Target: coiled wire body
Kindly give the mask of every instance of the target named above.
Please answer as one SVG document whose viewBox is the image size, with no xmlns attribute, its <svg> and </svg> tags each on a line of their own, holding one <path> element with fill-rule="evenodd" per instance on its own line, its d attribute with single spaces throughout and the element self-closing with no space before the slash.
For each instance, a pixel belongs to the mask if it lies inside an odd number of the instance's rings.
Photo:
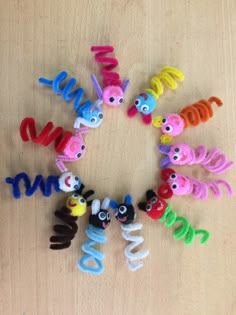
<svg viewBox="0 0 236 315">
<path fill-rule="evenodd" d="M 103 244 L 107 242 L 107 238 L 104 234 L 105 232 L 103 229 L 97 228 L 90 224 L 89 223 L 86 230 L 86 234 L 89 239 L 89 240 L 82 245 L 82 250 L 84 251 L 85 255 L 81 257 L 81 258 L 78 263 L 78 267 L 81 271 L 93 274 L 101 274 L 104 270 L 104 266 L 102 261 L 104 260 L 105 256 L 105 254 L 94 248 L 92 247 L 98 244 Z M 90 266 L 86 263 L 91 262 L 93 265 Z"/>
<path fill-rule="evenodd" d="M 127 258 L 128 266 L 131 271 L 135 271 L 143 266 L 142 260 L 149 255 L 149 251 L 145 249 L 146 250 L 142 250 L 136 251 L 138 246 L 139 246 L 144 242 L 144 238 L 142 236 L 132 235 L 130 234 L 133 232 L 140 231 L 143 227 L 144 226 L 140 223 L 136 223 L 134 224 L 122 224 L 121 226 L 122 232 L 122 236 L 125 240 L 130 242 L 125 249 L 125 255 Z"/>
<path fill-rule="evenodd" d="M 191 226 L 189 222 L 185 217 L 181 216 L 177 216 L 176 212 L 172 210 L 171 206 L 169 205 L 168 205 L 164 213 L 160 219 L 161 222 L 164 222 L 167 227 L 170 227 L 176 223 L 180 223 L 182 225 L 175 230 L 174 235 L 173 235 L 176 240 L 183 239 L 184 237 L 184 242 L 187 246 L 188 245 L 192 244 L 196 236 L 201 235 L 202 235 L 201 241 L 200 239 L 201 244 L 205 244 L 208 240 L 210 236 L 209 232 L 205 230 L 200 229 L 196 230 Z"/>
</svg>

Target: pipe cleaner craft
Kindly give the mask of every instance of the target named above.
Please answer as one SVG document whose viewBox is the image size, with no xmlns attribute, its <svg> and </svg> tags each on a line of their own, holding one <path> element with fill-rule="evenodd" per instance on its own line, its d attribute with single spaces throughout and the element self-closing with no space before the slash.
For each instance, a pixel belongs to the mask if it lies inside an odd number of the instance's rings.
<svg viewBox="0 0 236 315">
<path fill-rule="evenodd" d="M 57 153 L 64 152 L 56 158 L 56 164 L 61 172 L 66 172 L 69 170 L 65 167 L 64 162 L 72 162 L 80 160 L 84 156 L 85 152 L 85 144 L 81 134 L 88 133 L 88 128 L 75 129 L 75 133 L 74 137 L 70 131 L 66 131 L 64 132 L 62 127 L 57 127 L 53 130 L 54 126 L 52 122 L 48 122 L 41 132 L 37 135 L 36 131 L 35 122 L 34 118 L 26 118 L 21 122 L 20 129 L 20 133 L 22 140 L 26 142 L 30 140 L 29 135 L 30 135 L 32 141 L 37 144 L 41 144 L 47 146 L 55 141 L 55 150 Z"/>
<path fill-rule="evenodd" d="M 116 219 L 121 223 L 122 236 L 125 240 L 130 242 L 125 249 L 125 255 L 127 258 L 128 266 L 131 271 L 135 271 L 143 266 L 142 260 L 149 255 L 149 250 L 141 250 L 137 251 L 137 247 L 141 245 L 144 241 L 144 238 L 142 236 L 132 235 L 130 233 L 138 231 L 144 227 L 141 223 L 132 223 L 136 217 L 136 213 L 134 208 L 132 204 L 132 198 L 130 195 L 126 195 L 124 199 L 124 203 L 119 204 L 117 201 L 113 200 L 110 201 L 110 206 L 114 211 Z"/>
<path fill-rule="evenodd" d="M 146 201 L 138 204 L 139 209 L 146 212 L 148 216 L 154 220 L 160 220 L 161 222 L 165 222 L 165 226 L 169 227 L 176 223 L 180 223 L 181 224 L 175 231 L 173 235 L 176 240 L 184 238 L 184 244 L 188 245 L 192 244 L 194 240 L 197 235 L 202 235 L 201 244 L 206 244 L 210 236 L 209 232 L 205 230 L 199 229 L 201 230 L 196 230 L 191 226 L 189 222 L 185 217 L 181 216 L 177 216 L 176 211 L 172 210 L 171 206 L 158 196 L 156 194 L 153 190 L 148 190 L 146 193 Z"/>
<path fill-rule="evenodd" d="M 161 175 L 162 179 L 167 182 L 161 185 L 158 190 L 158 195 L 164 199 L 168 199 L 175 195 L 186 195 L 190 194 L 195 198 L 199 198 L 204 200 L 208 198 L 208 188 L 212 189 L 213 193 L 216 198 L 220 198 L 222 194 L 221 195 L 220 185 L 224 186 L 229 196 L 233 196 L 233 192 L 232 188 L 228 182 L 222 179 L 216 180 L 210 180 L 205 183 L 193 178 L 176 173 L 173 169 L 169 168 L 162 169 Z"/>
<path fill-rule="evenodd" d="M 102 244 L 107 242 L 107 238 L 104 234 L 105 229 L 109 226 L 111 220 L 110 215 L 108 211 L 110 200 L 107 198 L 105 198 L 100 207 L 100 200 L 97 199 L 93 200 L 91 208 L 93 209 L 89 218 L 89 224 L 86 230 L 86 234 L 89 240 L 82 245 L 82 249 L 86 254 L 79 260 L 78 264 L 78 268 L 84 272 L 95 274 L 101 274 L 104 270 L 103 261 L 106 255 L 91 246 L 93 246 L 98 244 Z M 88 265 L 89 261 L 94 265 Z"/>
<path fill-rule="evenodd" d="M 183 108 L 179 115 L 174 113 L 167 114 L 163 116 L 158 116 L 153 119 L 153 125 L 158 128 L 160 128 L 163 134 L 160 138 L 162 144 L 167 144 L 171 143 L 173 137 L 175 137 L 181 134 L 185 128 L 189 127 L 190 125 L 194 126 L 198 126 L 201 122 L 205 122 L 209 120 L 213 115 L 212 103 L 215 103 L 219 108 L 223 105 L 222 101 L 218 98 L 213 96 L 206 100 L 203 99 L 191 105 L 187 106 Z"/>
<path fill-rule="evenodd" d="M 198 146 L 195 150 L 186 144 L 180 144 L 170 145 L 160 144 L 158 147 L 160 153 L 167 155 L 167 157 L 163 158 L 160 162 L 160 167 L 165 168 L 171 165 L 171 164 L 176 165 L 188 165 L 199 164 L 203 166 L 208 171 L 216 174 L 220 174 L 226 171 L 233 166 L 234 163 L 232 161 L 228 161 L 225 155 L 220 152 L 216 147 L 209 152 L 207 152 L 207 148 L 203 145 Z"/>
<path fill-rule="evenodd" d="M 87 206 L 91 205 L 92 201 L 86 201 L 90 196 L 94 194 L 94 190 L 90 190 L 84 193 L 82 193 L 84 186 L 82 183 L 77 193 L 74 194 L 67 198 L 66 205 L 59 210 L 55 211 L 55 216 L 61 220 L 65 224 L 58 224 L 54 225 L 53 230 L 57 235 L 51 236 L 50 241 L 51 243 L 50 248 L 54 250 L 58 250 L 68 248 L 71 244 L 71 242 L 74 238 L 78 230 L 78 227 L 76 222 L 79 217 L 85 214 L 87 210 Z"/>
<path fill-rule="evenodd" d="M 17 174 L 14 178 L 8 177 L 4 181 L 12 186 L 12 191 L 13 197 L 17 199 L 21 198 L 20 183 L 23 182 L 25 187 L 25 196 L 29 197 L 36 193 L 39 189 L 44 197 L 51 197 L 53 187 L 56 192 L 64 191 L 65 192 L 71 192 L 79 189 L 82 183 L 79 177 L 74 175 L 70 172 L 64 172 L 60 177 L 51 175 L 44 179 L 42 175 L 37 175 L 32 184 L 30 177 L 24 172 L 20 172 L 22 173 Z"/>
<path fill-rule="evenodd" d="M 150 82 L 150 88 L 145 89 L 145 92 L 140 94 L 136 99 L 133 105 L 128 109 L 127 113 L 129 117 L 135 116 L 138 112 L 141 114 L 142 118 L 144 124 L 151 124 L 152 120 L 152 113 L 156 107 L 156 102 L 163 93 L 164 91 L 164 84 L 171 89 L 174 90 L 176 89 L 178 85 L 175 80 L 182 82 L 184 79 L 184 74 L 179 70 L 175 68 L 171 67 L 164 67 L 159 74 L 153 77 Z"/>
<path fill-rule="evenodd" d="M 99 63 L 106 64 L 101 70 L 101 74 L 103 77 L 103 90 L 100 86 L 95 75 L 92 75 L 91 78 L 93 84 L 99 99 L 99 100 L 112 107 L 116 107 L 122 104 L 124 100 L 124 96 L 127 88 L 129 84 L 129 80 L 125 80 L 122 85 L 119 74 L 113 70 L 118 66 L 118 60 L 113 57 L 107 57 L 106 55 L 114 51 L 113 46 L 92 46 L 91 49 L 92 52 L 96 52 L 95 56 L 95 60 Z"/>
<path fill-rule="evenodd" d="M 93 103 L 89 100 L 86 100 L 82 105 L 81 102 L 84 95 L 84 91 L 81 87 L 75 88 L 77 80 L 74 78 L 70 78 L 64 85 L 64 81 L 67 79 L 68 73 L 65 71 L 61 71 L 63 72 L 58 73 L 55 78 L 51 80 L 44 78 L 39 78 L 39 83 L 51 87 L 56 95 L 61 95 L 64 100 L 68 102 L 74 99 L 73 107 L 77 115 L 77 117 L 74 123 L 74 128 L 80 128 L 80 124 L 90 128 L 96 128 L 100 126 L 103 120 L 103 115 L 104 117 L 103 111 L 101 107 L 101 101 L 97 101 Z"/>
</svg>

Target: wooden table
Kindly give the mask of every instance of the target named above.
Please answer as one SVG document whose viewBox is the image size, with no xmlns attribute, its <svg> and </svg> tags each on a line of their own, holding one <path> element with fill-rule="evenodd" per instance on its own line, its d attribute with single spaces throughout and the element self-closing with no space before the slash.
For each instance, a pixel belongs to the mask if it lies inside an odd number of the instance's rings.
<svg viewBox="0 0 236 315">
<path fill-rule="evenodd" d="M 79 219 L 79 231 L 70 248 L 59 252 L 49 250 L 49 240 L 55 222 L 54 211 L 65 203 L 64 193 L 55 194 L 49 199 L 42 197 L 39 192 L 30 198 L 24 197 L 18 200 L 12 199 L 10 186 L 4 183 L 4 178 L 25 171 L 33 179 L 37 174 L 50 175 L 60 175 L 54 163 L 56 155 L 52 148 L 22 142 L 19 133 L 20 122 L 25 117 L 34 117 L 39 128 L 51 120 L 55 124 L 71 130 L 75 115 L 71 103 L 67 104 L 50 89 L 40 86 L 36 80 L 41 76 L 52 78 L 61 70 L 67 70 L 70 76 L 75 76 L 89 98 L 96 99 L 90 79 L 91 72 L 99 76 L 99 67 L 95 62 L 89 48 L 93 45 L 114 45 L 122 79 L 129 78 L 131 82 L 125 102 L 119 109 L 104 107 L 105 117 L 103 125 L 98 130 L 92 130 L 86 135 L 87 155 L 81 161 L 68 165 L 72 171 L 78 173 L 88 187 L 96 189 L 96 198 L 110 197 L 119 200 L 127 193 L 131 193 L 135 204 L 143 199 L 147 188 L 157 188 L 160 181 L 159 156 L 156 149 L 159 137 L 158 129 L 142 125 L 139 115 L 130 121 L 125 112 L 136 96 L 148 85 L 150 78 L 166 65 L 178 67 L 185 73 L 185 81 L 174 92 L 169 90 L 161 97 L 156 110 L 156 115 L 179 110 L 185 106 L 212 95 L 220 96 L 225 105 L 221 108 L 214 107 L 214 118 L 197 128 L 189 128 L 178 140 L 196 146 L 204 143 L 208 148 L 219 147 L 231 160 L 235 160 L 236 148 L 235 88 L 236 58 L 236 8 L 234 0 L 181 0 L 144 0 L 85 1 L 61 0 L 0 0 L 0 77 L 1 127 L 0 134 L 2 161 L 1 165 L 0 268 L 0 315 L 62 315 L 109 314 L 208 315 L 236 315 L 236 260 L 235 231 L 236 213 L 234 197 L 229 197 L 224 193 L 220 200 L 214 199 L 212 193 L 207 201 L 196 200 L 191 197 L 173 197 L 171 203 L 178 214 L 186 216 L 194 227 L 207 229 L 212 234 L 208 244 L 203 247 L 198 239 L 189 247 L 173 239 L 173 228 L 167 228 L 160 222 L 150 220 L 145 214 L 138 211 L 138 220 L 144 224 L 141 234 L 146 238 L 143 247 L 150 249 L 150 255 L 144 262 L 144 267 L 135 273 L 129 271 L 123 253 L 126 243 L 122 238 L 119 223 L 114 219 L 106 234 L 109 241 L 100 248 L 106 254 L 104 274 L 97 276 L 85 274 L 77 270 L 77 261 L 82 256 L 81 245 L 86 239 L 85 232 L 88 215 Z M 224 177 L 235 187 L 235 168 L 220 176 L 214 176 L 197 166 L 178 168 L 183 174 L 194 176 L 202 180 Z"/>
</svg>

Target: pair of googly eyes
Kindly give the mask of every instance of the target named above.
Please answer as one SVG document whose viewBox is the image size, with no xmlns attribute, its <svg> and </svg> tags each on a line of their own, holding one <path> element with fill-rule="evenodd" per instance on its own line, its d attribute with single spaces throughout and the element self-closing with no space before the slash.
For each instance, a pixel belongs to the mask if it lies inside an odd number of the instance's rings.
<svg viewBox="0 0 236 315">
<path fill-rule="evenodd" d="M 140 109 L 140 111 L 144 113 L 148 111 L 149 110 L 149 106 L 147 104 L 143 104 Z M 141 104 L 141 100 L 140 99 L 136 99 L 135 102 L 136 107 L 137 107 Z"/>
<path fill-rule="evenodd" d="M 173 131 L 173 127 L 171 125 L 167 125 L 166 127 L 165 125 L 165 130 L 168 134 L 169 133 Z M 164 125 L 168 123 L 167 119 L 165 118 L 163 119 L 162 120 L 162 124 Z"/>
<path fill-rule="evenodd" d="M 112 104 L 116 102 L 116 97 L 115 96 L 111 96 L 109 99 L 109 102 Z M 122 97 L 121 96 L 118 100 L 119 105 L 120 104 L 124 102 L 124 98 Z"/>
<path fill-rule="evenodd" d="M 170 185 L 173 190 L 177 190 L 179 187 L 179 185 L 178 184 L 174 182 L 175 183 L 171 183 L 171 185 Z M 175 174 L 171 174 L 169 177 L 169 179 L 174 180 L 178 179 L 177 178 L 177 175 Z"/>
<path fill-rule="evenodd" d="M 178 161 L 180 159 L 180 155 L 179 154 L 183 151 L 181 149 L 177 147 L 177 148 L 174 149 L 175 154 L 173 155 L 173 159 L 174 161 Z"/>
<path fill-rule="evenodd" d="M 98 217 L 101 221 L 105 221 L 106 220 L 110 221 L 110 213 L 109 212 L 105 213 L 106 212 L 100 212 L 98 213 Z"/>
<path fill-rule="evenodd" d="M 74 179 L 77 183 L 78 181 L 78 184 L 75 184 L 74 187 L 77 191 L 78 190 L 80 186 L 79 184 L 80 182 L 80 178 L 77 176 L 75 176 Z"/>
<path fill-rule="evenodd" d="M 73 198 L 77 199 L 80 204 L 83 205 L 86 203 L 86 200 L 78 194 L 76 193 L 75 192 L 72 196 L 72 198 Z"/>
<path fill-rule="evenodd" d="M 75 157 L 78 158 L 80 158 L 82 154 L 80 153 L 81 152 L 77 153 Z M 85 149 L 85 145 L 82 145 L 81 148 L 82 151 L 86 150 Z"/>
<path fill-rule="evenodd" d="M 99 113 L 97 117 L 95 116 L 91 117 L 90 120 L 91 123 L 96 123 L 98 121 L 98 117 L 101 121 L 103 119 L 103 115 L 101 112 L 100 115 Z"/>
<path fill-rule="evenodd" d="M 154 197 L 150 200 L 151 204 L 150 203 L 146 205 L 146 211 L 148 212 L 152 210 L 152 204 L 155 204 L 157 202 L 157 198 L 155 197 Z"/>
<path fill-rule="evenodd" d="M 121 206 L 115 210 L 115 215 L 116 217 L 119 213 L 123 215 L 124 214 L 127 212 L 127 207 L 123 205 L 124 206 Z"/>
</svg>

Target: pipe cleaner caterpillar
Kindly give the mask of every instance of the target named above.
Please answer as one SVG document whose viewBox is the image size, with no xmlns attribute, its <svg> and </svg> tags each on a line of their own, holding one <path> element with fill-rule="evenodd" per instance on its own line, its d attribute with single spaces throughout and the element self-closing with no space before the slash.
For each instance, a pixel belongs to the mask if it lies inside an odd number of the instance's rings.
<svg viewBox="0 0 236 315">
<path fill-rule="evenodd" d="M 50 248 L 54 250 L 58 250 L 68 248 L 71 244 L 71 242 L 74 238 L 78 230 L 78 227 L 76 222 L 79 217 L 85 214 L 87 210 L 87 206 L 90 206 L 92 201 L 86 201 L 95 192 L 92 190 L 82 193 L 84 186 L 82 183 L 77 193 L 74 194 L 67 198 L 66 205 L 59 210 L 55 211 L 55 216 L 61 220 L 65 224 L 58 224 L 54 225 L 53 229 L 56 234 L 50 237 L 50 241 L 51 243 Z"/>
<path fill-rule="evenodd" d="M 66 131 L 63 135 L 63 127 L 56 127 L 54 130 L 54 126 L 52 122 L 48 122 L 41 132 L 37 136 L 35 124 L 35 119 L 26 117 L 21 123 L 20 128 L 20 134 L 23 141 L 27 142 L 31 139 L 34 143 L 43 145 L 47 146 L 53 142 L 55 142 L 55 150 L 57 153 L 64 152 L 56 158 L 56 164 L 61 172 L 66 172 L 69 170 L 65 167 L 64 162 L 71 162 L 79 160 L 84 156 L 85 152 L 85 144 L 81 134 L 87 133 L 88 129 L 86 128 L 76 129 L 74 137 L 70 131 Z"/>
<path fill-rule="evenodd" d="M 126 90 L 129 84 L 129 80 L 125 80 L 122 85 L 119 74 L 113 70 L 118 66 L 118 60 L 113 57 L 107 57 L 106 55 L 114 51 L 114 48 L 111 46 L 92 46 L 91 49 L 92 52 L 96 52 L 95 56 L 95 60 L 99 63 L 106 64 L 101 70 L 101 74 L 103 77 L 103 90 L 100 86 L 95 75 L 92 75 L 91 78 L 93 84 L 99 99 L 100 100 L 110 106 L 114 107 L 118 106 L 123 103 Z"/>
<path fill-rule="evenodd" d="M 194 126 L 198 126 L 201 122 L 205 122 L 209 120 L 213 115 L 212 103 L 215 103 L 220 108 L 223 104 L 221 100 L 217 97 L 213 96 L 206 100 L 203 99 L 191 105 L 187 106 L 183 108 L 179 115 L 174 113 L 164 115 L 164 117 L 158 116 L 153 119 L 153 125 L 158 128 L 160 128 L 163 134 L 160 139 L 162 144 L 167 144 L 171 143 L 173 137 L 175 137 L 181 134 L 185 128 L 189 127 L 190 125 Z"/>
<path fill-rule="evenodd" d="M 82 105 L 81 102 L 83 97 L 85 93 L 82 87 L 75 88 L 77 80 L 75 78 L 71 78 L 65 83 L 63 82 L 67 79 L 68 73 L 65 71 L 61 71 L 63 72 L 58 73 L 53 80 L 45 79 L 47 78 L 39 78 L 39 83 L 51 87 L 55 94 L 61 95 L 64 100 L 68 102 L 74 99 L 73 107 L 77 115 L 77 117 L 74 123 L 74 128 L 80 128 L 81 124 L 87 127 L 92 128 L 96 128 L 100 126 L 103 120 L 103 115 L 104 117 L 103 111 L 101 107 L 101 102 L 97 101 L 93 104 L 90 100 L 86 100 Z"/>
<path fill-rule="evenodd" d="M 162 199 L 156 195 L 156 193 L 152 190 L 148 190 L 146 193 L 146 201 L 138 204 L 139 209 L 146 212 L 148 216 L 154 220 L 158 220 L 158 218 L 161 222 L 165 222 L 166 227 L 170 227 L 176 223 L 180 223 L 180 226 L 175 230 L 173 235 L 176 240 L 184 239 L 184 244 L 188 245 L 192 244 L 196 236 L 201 235 L 202 237 L 200 242 L 203 244 L 207 243 L 208 239 L 209 239 L 210 235 L 208 231 L 202 229 L 196 230 L 191 226 L 189 222 L 185 217 L 181 216 L 177 216 L 176 211 L 172 210 L 171 206 Z"/>
<path fill-rule="evenodd" d="M 164 84 L 171 89 L 174 90 L 176 89 L 178 85 L 175 80 L 182 82 L 184 79 L 184 74 L 179 70 L 175 68 L 171 67 L 162 68 L 160 73 L 153 77 L 150 82 L 150 88 L 145 89 L 145 92 L 141 93 L 136 99 L 133 105 L 128 109 L 127 114 L 130 118 L 134 116 L 139 112 L 141 114 L 142 118 L 144 124 L 151 124 L 152 120 L 152 113 L 156 107 L 156 102 L 163 93 L 164 91 Z"/>
<path fill-rule="evenodd" d="M 221 197 L 220 185 L 224 186 L 229 196 L 233 196 L 233 192 L 232 188 L 228 182 L 222 179 L 212 181 L 208 181 L 205 183 L 193 178 L 176 173 L 173 169 L 169 168 L 162 169 L 161 175 L 162 179 L 167 183 L 160 185 L 158 191 L 158 195 L 163 198 L 168 199 L 175 195 L 184 195 L 191 194 L 195 198 L 199 198 L 204 200 L 208 198 L 208 188 L 212 189 L 214 196 L 217 198 Z"/>
<path fill-rule="evenodd" d="M 25 196 L 29 197 L 38 191 L 39 189 L 44 197 L 51 197 L 53 187 L 56 192 L 62 192 L 60 191 L 69 192 L 74 191 L 79 189 L 81 185 L 81 181 L 79 177 L 74 175 L 70 172 L 63 173 L 60 177 L 51 175 L 44 179 L 42 175 L 36 175 L 32 183 L 30 177 L 25 172 L 21 172 L 14 177 L 7 177 L 5 180 L 6 183 L 12 185 L 12 193 L 13 197 L 17 199 L 21 198 L 20 183 L 23 182 L 25 189 Z"/>
<path fill-rule="evenodd" d="M 222 153 L 216 147 L 209 152 L 207 152 L 207 148 L 203 145 L 198 146 L 196 150 L 195 150 L 186 144 L 180 144 L 170 145 L 160 144 L 158 147 L 160 153 L 167 155 L 167 157 L 163 158 L 160 162 L 160 167 L 165 168 L 171 165 L 171 164 L 176 165 L 188 165 L 199 164 L 203 166 L 207 170 L 213 173 L 220 174 L 226 171 L 234 165 L 234 161 L 228 161 L 226 156 Z"/>
<path fill-rule="evenodd" d="M 137 250 L 137 247 L 141 245 L 144 241 L 143 236 L 131 235 L 131 233 L 141 230 L 144 226 L 140 223 L 132 223 L 136 217 L 136 213 L 134 208 L 132 204 L 132 198 L 130 195 L 126 195 L 124 199 L 124 203 L 119 204 L 117 201 L 113 200 L 110 201 L 110 206 L 114 211 L 116 219 L 121 223 L 122 237 L 126 240 L 130 242 L 125 249 L 125 255 L 127 258 L 128 266 L 131 271 L 135 271 L 143 266 L 142 260 L 149 255 L 149 250 Z"/>
<path fill-rule="evenodd" d="M 100 200 L 96 199 L 92 201 L 92 212 L 89 218 L 89 224 L 86 230 L 86 234 L 89 240 L 82 245 L 82 250 L 84 251 L 85 255 L 81 257 L 78 263 L 78 267 L 81 271 L 93 274 L 101 274 L 104 270 L 103 261 L 106 255 L 91 246 L 93 246 L 98 244 L 102 244 L 107 242 L 107 238 L 104 234 L 105 229 L 109 226 L 111 220 L 110 215 L 108 211 L 110 200 L 107 198 L 105 198 L 100 208 Z M 88 265 L 89 261 L 94 265 Z"/>
</svg>

